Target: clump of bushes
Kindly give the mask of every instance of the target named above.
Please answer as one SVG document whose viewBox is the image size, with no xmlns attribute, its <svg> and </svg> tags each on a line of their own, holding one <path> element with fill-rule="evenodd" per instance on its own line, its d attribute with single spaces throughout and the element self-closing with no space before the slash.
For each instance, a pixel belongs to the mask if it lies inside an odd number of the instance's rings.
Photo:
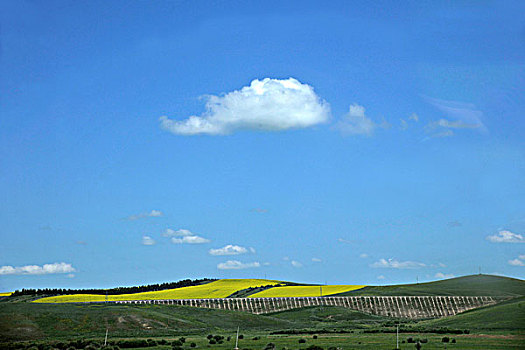
<svg viewBox="0 0 525 350">
<path fill-rule="evenodd" d="M 324 350 L 321 346 L 315 345 L 309 345 L 311 346 L 307 347 L 307 350 Z"/>
<path fill-rule="evenodd" d="M 443 337 L 441 341 L 444 343 L 448 343 L 450 340 L 450 338 L 446 336 L 444 337 Z"/>
<path fill-rule="evenodd" d="M 306 339 L 302 338 L 297 341 L 300 343 L 306 343 Z"/>
</svg>

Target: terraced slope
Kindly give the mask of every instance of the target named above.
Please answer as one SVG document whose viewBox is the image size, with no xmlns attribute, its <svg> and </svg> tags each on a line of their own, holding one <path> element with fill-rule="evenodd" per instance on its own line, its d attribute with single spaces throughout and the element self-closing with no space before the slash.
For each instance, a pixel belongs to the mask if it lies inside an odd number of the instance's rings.
<svg viewBox="0 0 525 350">
<path fill-rule="evenodd" d="M 201 285 L 193 286 L 157 291 L 130 294 L 108 295 L 108 301 L 135 300 L 152 300 L 175 299 L 193 299 L 216 298 L 225 298 L 237 291 L 253 287 L 268 285 L 277 285 L 283 282 L 278 281 L 261 279 L 223 279 Z M 35 300 L 36 303 L 64 303 L 87 302 L 102 302 L 106 300 L 106 295 L 82 294 L 74 294 L 72 295 L 65 295 L 43 298 Z"/>
<path fill-rule="evenodd" d="M 341 293 L 340 296 L 357 296 L 361 295 L 370 296 L 501 296 L 516 297 L 525 295 L 525 281 L 513 278 L 490 275 L 472 275 L 427 283 L 385 286 L 368 286 L 358 290 Z"/>
<path fill-rule="evenodd" d="M 249 298 L 271 298 L 294 297 L 313 297 L 326 296 L 340 293 L 347 292 L 365 287 L 364 285 L 327 285 L 325 286 L 283 286 L 275 287 L 250 295 Z"/>
</svg>

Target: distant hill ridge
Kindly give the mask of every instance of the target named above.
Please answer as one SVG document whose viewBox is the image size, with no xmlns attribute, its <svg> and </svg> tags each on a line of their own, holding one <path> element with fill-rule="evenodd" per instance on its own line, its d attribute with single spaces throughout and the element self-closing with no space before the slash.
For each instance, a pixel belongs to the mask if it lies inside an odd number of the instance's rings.
<svg viewBox="0 0 525 350">
<path fill-rule="evenodd" d="M 361 289 L 353 291 L 337 294 L 341 296 L 356 296 L 360 295 L 367 296 L 501 296 L 516 297 L 525 295 L 525 281 L 518 279 L 501 276 L 478 274 L 480 275 L 471 275 L 430 282 L 425 283 L 384 286 L 367 286 Z"/>
</svg>

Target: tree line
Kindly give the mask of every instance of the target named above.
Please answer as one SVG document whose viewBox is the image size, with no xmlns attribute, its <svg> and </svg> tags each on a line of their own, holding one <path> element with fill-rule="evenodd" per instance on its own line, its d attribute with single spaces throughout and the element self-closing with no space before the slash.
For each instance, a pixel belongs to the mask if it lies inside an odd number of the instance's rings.
<svg viewBox="0 0 525 350">
<path fill-rule="evenodd" d="M 198 285 L 218 280 L 216 279 L 202 278 L 204 279 L 197 279 L 193 280 L 189 279 L 182 280 L 175 282 L 167 282 L 159 284 L 153 284 L 140 286 L 126 287 L 119 287 L 108 289 L 65 289 L 55 288 L 33 289 L 26 289 L 16 290 L 11 296 L 34 295 L 57 295 L 80 294 L 91 294 L 112 295 L 144 292 L 165 290 Z"/>
</svg>

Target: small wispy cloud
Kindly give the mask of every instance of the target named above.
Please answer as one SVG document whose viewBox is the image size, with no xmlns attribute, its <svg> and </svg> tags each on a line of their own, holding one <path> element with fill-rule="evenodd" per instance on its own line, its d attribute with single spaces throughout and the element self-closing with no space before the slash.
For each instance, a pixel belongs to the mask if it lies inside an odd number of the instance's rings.
<svg viewBox="0 0 525 350">
<path fill-rule="evenodd" d="M 214 249 L 210 249 L 209 252 L 210 255 L 219 256 L 234 255 L 238 255 L 245 254 L 249 252 L 255 253 L 255 249 L 250 247 L 251 248 L 246 248 L 241 246 L 229 244 L 221 248 Z"/>
<path fill-rule="evenodd" d="M 155 244 L 156 243 L 154 239 L 149 236 L 143 236 L 142 239 L 142 245 L 150 246 Z"/>
<path fill-rule="evenodd" d="M 216 96 L 212 95 L 206 96 L 206 112 L 198 116 L 191 116 L 184 120 L 174 120 L 164 116 L 160 117 L 161 128 L 177 135 L 196 135 L 200 134 L 217 135 L 225 135 L 241 130 L 254 130 L 277 131 L 306 128 L 328 121 L 330 114 L 329 104 L 318 97 L 310 85 L 304 84 L 293 78 L 283 79 L 276 79 L 266 78 L 262 80 L 254 79 L 250 85 L 223 95 Z"/>
<path fill-rule="evenodd" d="M 177 244 L 201 244 L 208 243 L 211 241 L 208 239 L 200 236 L 186 229 L 181 229 L 175 230 L 168 228 L 162 234 L 163 237 L 170 237 L 172 243 Z"/>
<path fill-rule="evenodd" d="M 476 129 L 486 133 L 488 128 L 482 123 L 483 114 L 474 104 L 455 101 L 445 100 L 423 96 L 425 100 L 434 106 L 446 115 L 447 118 L 441 118 L 427 124 L 425 128 L 430 137 L 449 137 L 454 135 L 453 129 Z"/>
<path fill-rule="evenodd" d="M 380 280 L 384 280 L 385 278 L 385 276 L 384 275 L 381 275 L 377 276 L 377 279 Z"/>
<path fill-rule="evenodd" d="M 175 230 L 168 228 L 162 234 L 163 237 L 184 236 L 190 236 L 194 235 L 190 230 L 184 229 Z"/>
<path fill-rule="evenodd" d="M 350 105 L 348 113 L 335 125 L 343 134 L 350 135 L 365 135 L 369 136 L 373 134 L 374 130 L 379 126 L 365 115 L 365 109 L 363 106 L 353 103 L 355 104 Z"/>
<path fill-rule="evenodd" d="M 462 225 L 461 221 L 455 220 L 450 222 L 447 225 L 450 227 L 461 227 Z"/>
<path fill-rule="evenodd" d="M 455 275 L 453 274 L 446 274 L 441 272 L 437 272 L 439 273 L 436 273 L 434 277 L 437 278 L 442 279 L 446 279 L 455 277 Z"/>
<path fill-rule="evenodd" d="M 235 260 L 228 260 L 228 261 L 221 263 L 217 264 L 217 268 L 221 270 L 237 270 L 242 269 L 257 268 L 261 266 L 262 265 L 258 262 L 243 263 L 239 261 Z"/>
<path fill-rule="evenodd" d="M 303 267 L 303 264 L 298 261 L 294 260 L 292 260 L 291 263 L 292 266 L 296 268 L 300 268 Z"/>
<path fill-rule="evenodd" d="M 525 266 L 525 255 L 519 255 L 518 258 L 514 259 L 508 261 L 509 265 L 516 266 Z"/>
<path fill-rule="evenodd" d="M 267 209 L 259 208 L 253 208 L 252 211 L 257 213 L 264 214 L 262 213 L 267 213 L 268 211 Z"/>
<path fill-rule="evenodd" d="M 417 123 L 419 120 L 419 116 L 415 113 L 414 113 L 408 117 L 407 120 L 406 120 L 402 118 L 400 120 L 400 129 L 402 130 L 406 130 L 410 127 L 409 122 L 413 122 Z"/>
<path fill-rule="evenodd" d="M 159 217 L 163 216 L 163 213 L 161 211 L 157 210 L 151 210 L 150 212 L 146 212 L 138 214 L 131 215 L 126 218 L 126 220 L 130 220 L 132 221 L 144 218 L 151 217 Z"/>
<path fill-rule="evenodd" d="M 520 234 L 514 233 L 510 231 L 506 230 L 500 230 L 497 234 L 488 236 L 485 238 L 489 241 L 495 243 L 525 243 L 525 238 Z"/>
<path fill-rule="evenodd" d="M 319 258 L 313 257 L 315 258 L 310 259 L 313 261 L 311 262 L 317 262 L 318 263 L 323 261 Z"/>
<path fill-rule="evenodd" d="M 45 264 L 41 266 L 35 265 L 30 265 L 15 267 L 8 265 L 0 267 L 0 275 L 35 275 L 56 274 L 71 273 L 76 271 L 71 264 L 62 262 L 60 263 Z"/>
<path fill-rule="evenodd" d="M 523 260 L 516 258 L 517 259 L 513 259 L 508 261 L 509 265 L 516 266 L 525 266 L 525 262 Z"/>
<path fill-rule="evenodd" d="M 358 256 L 361 258 L 368 258 L 369 257 L 368 254 L 364 253 L 363 253 Z"/>
<path fill-rule="evenodd" d="M 211 241 L 210 240 L 200 236 L 194 235 L 192 236 L 185 236 L 180 238 L 174 237 L 171 238 L 171 242 L 175 244 L 201 244 L 208 243 Z"/>
<path fill-rule="evenodd" d="M 348 244 L 352 244 L 356 243 L 355 241 L 342 238 L 338 238 L 337 241 L 340 243 Z"/>
<path fill-rule="evenodd" d="M 420 262 L 408 261 L 399 261 L 395 259 L 380 259 L 380 260 L 370 265 L 370 267 L 377 268 L 384 268 L 407 269 L 412 269 L 421 268 L 426 266 L 426 264 Z"/>
</svg>

